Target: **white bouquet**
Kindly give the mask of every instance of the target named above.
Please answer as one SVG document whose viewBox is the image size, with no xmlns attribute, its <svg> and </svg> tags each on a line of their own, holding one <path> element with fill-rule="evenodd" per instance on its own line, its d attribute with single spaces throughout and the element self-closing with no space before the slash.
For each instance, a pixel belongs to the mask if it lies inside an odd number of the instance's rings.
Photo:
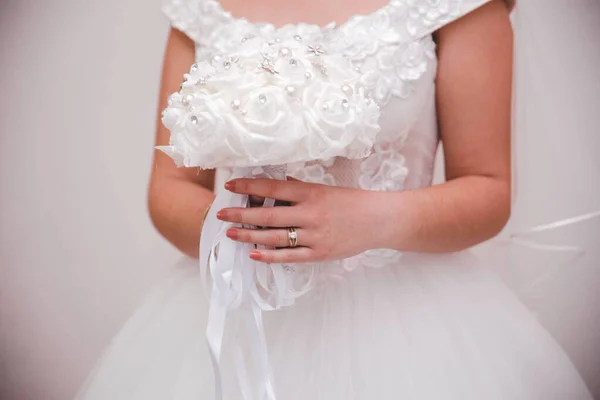
<svg viewBox="0 0 600 400">
<path fill-rule="evenodd" d="M 278 179 L 285 179 L 286 164 L 329 159 L 334 157 L 361 158 L 370 154 L 379 128 L 379 107 L 367 97 L 367 91 L 361 82 L 361 74 L 343 54 L 328 49 L 325 43 L 305 43 L 298 34 L 266 42 L 260 37 L 246 37 L 233 53 L 219 55 L 193 65 L 177 93 L 170 95 L 168 106 L 163 113 L 163 123 L 171 132 L 170 145 L 158 147 L 173 158 L 178 166 L 206 168 L 234 167 L 233 178 L 255 176 L 259 174 Z M 231 241 L 224 234 L 232 224 L 216 220 L 215 212 L 225 207 L 247 207 L 247 197 L 222 191 L 216 198 L 204 224 L 201 236 L 200 261 L 203 278 L 210 274 L 212 285 L 207 337 L 216 375 L 217 399 L 221 397 L 220 356 L 226 313 L 233 309 L 245 310 L 245 326 L 251 339 L 257 386 L 253 388 L 244 387 L 245 392 L 260 392 L 259 398 L 274 398 L 260 313 L 290 305 L 311 287 L 309 274 L 292 274 L 281 264 L 264 265 L 251 260 L 248 255 L 254 246 Z M 245 368 L 238 368 L 240 385 L 247 381 Z M 267 199 L 265 206 L 273 205 L 273 199 Z"/>
<path fill-rule="evenodd" d="M 300 36 L 296 36 L 266 43 L 258 37 L 247 39 L 235 53 L 216 56 L 210 61 L 203 61 L 193 65 L 179 92 L 169 96 L 169 106 L 163 111 L 163 123 L 171 132 L 170 146 L 158 147 L 173 158 L 178 165 L 206 169 L 220 167 L 248 167 L 282 165 L 295 162 L 330 159 L 334 157 L 361 158 L 369 154 L 378 130 L 379 108 L 365 96 L 365 90 L 360 81 L 360 75 L 349 60 L 339 53 L 329 54 L 323 44 L 304 45 Z"/>
</svg>

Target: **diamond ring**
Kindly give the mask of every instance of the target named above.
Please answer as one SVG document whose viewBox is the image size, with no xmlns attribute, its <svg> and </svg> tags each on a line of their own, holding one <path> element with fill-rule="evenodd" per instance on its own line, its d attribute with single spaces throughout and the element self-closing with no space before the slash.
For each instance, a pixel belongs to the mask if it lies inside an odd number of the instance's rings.
<svg viewBox="0 0 600 400">
<path fill-rule="evenodd" d="M 288 233 L 289 247 L 292 248 L 297 247 L 298 244 L 297 235 L 296 229 L 292 227 L 288 228 Z"/>
</svg>

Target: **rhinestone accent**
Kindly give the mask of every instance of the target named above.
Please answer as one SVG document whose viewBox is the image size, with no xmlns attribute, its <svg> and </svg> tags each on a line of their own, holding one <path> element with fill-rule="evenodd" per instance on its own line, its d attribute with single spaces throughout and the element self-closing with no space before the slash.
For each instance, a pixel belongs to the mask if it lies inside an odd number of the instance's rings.
<svg viewBox="0 0 600 400">
<path fill-rule="evenodd" d="M 321 47 L 320 45 L 312 46 L 314 45 L 310 45 L 306 48 L 308 52 L 312 52 L 315 56 L 318 56 L 325 53 L 325 52 Z"/>
<path fill-rule="evenodd" d="M 261 54 L 263 58 L 263 59 L 260 66 L 263 70 L 268 72 L 272 74 L 278 74 L 279 72 L 275 70 L 275 66 L 272 59 L 266 55 L 265 54 Z"/>
<path fill-rule="evenodd" d="M 198 123 L 198 119 L 197 117 L 193 115 L 193 116 L 190 117 L 190 121 L 192 124 L 196 124 Z"/>
<path fill-rule="evenodd" d="M 265 104 L 267 100 L 266 96 L 264 94 L 260 94 L 262 95 L 259 95 L 258 99 L 261 104 Z"/>
</svg>

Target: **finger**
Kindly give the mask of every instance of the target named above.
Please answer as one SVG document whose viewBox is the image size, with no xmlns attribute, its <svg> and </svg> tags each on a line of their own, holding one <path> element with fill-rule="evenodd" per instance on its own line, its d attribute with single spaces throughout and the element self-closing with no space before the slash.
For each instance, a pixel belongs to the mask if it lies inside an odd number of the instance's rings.
<svg viewBox="0 0 600 400">
<path fill-rule="evenodd" d="M 272 250 L 268 249 L 252 250 L 249 257 L 257 261 L 268 263 L 303 263 L 316 261 L 315 253 L 310 247 L 298 247 L 296 248 L 288 248 Z"/>
<path fill-rule="evenodd" d="M 225 183 L 225 189 L 235 193 L 251 195 L 292 202 L 299 202 L 305 200 L 309 195 L 312 185 L 303 182 L 278 180 L 272 179 L 235 179 Z"/>
<path fill-rule="evenodd" d="M 290 245 L 289 233 L 287 229 L 269 229 L 265 230 L 236 228 L 230 228 L 227 232 L 227 236 L 231 239 L 236 241 L 261 245 L 277 248 L 289 247 Z M 297 246 L 301 246 L 310 247 L 307 232 L 301 229 L 296 229 L 297 241 Z"/>
<path fill-rule="evenodd" d="M 275 207 L 262 207 L 240 208 L 226 208 L 219 211 L 216 216 L 219 220 L 228 222 L 265 227 L 281 227 L 286 228 L 292 226 L 305 226 L 307 218 L 306 213 L 304 213 L 296 207 L 277 206 Z"/>
</svg>

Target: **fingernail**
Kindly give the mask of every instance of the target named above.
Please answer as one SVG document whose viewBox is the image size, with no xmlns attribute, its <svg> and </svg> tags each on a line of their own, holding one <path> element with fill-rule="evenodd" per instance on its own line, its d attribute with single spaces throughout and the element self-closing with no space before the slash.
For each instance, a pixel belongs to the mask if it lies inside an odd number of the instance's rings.
<svg viewBox="0 0 600 400">
<path fill-rule="evenodd" d="M 228 237 L 233 240 L 237 240 L 239 238 L 239 234 L 237 229 L 231 228 L 233 229 L 229 229 L 226 234 L 227 236 Z"/>
<path fill-rule="evenodd" d="M 260 257 L 261 253 L 257 250 L 252 250 L 249 255 L 251 259 L 257 260 L 261 258 Z"/>
<path fill-rule="evenodd" d="M 224 186 L 226 190 L 232 191 L 235 190 L 235 181 L 231 180 L 233 181 L 230 181 L 226 182 Z"/>
<path fill-rule="evenodd" d="M 216 215 L 217 219 L 222 220 L 224 220 L 226 218 L 227 212 L 224 210 L 219 210 Z"/>
</svg>

